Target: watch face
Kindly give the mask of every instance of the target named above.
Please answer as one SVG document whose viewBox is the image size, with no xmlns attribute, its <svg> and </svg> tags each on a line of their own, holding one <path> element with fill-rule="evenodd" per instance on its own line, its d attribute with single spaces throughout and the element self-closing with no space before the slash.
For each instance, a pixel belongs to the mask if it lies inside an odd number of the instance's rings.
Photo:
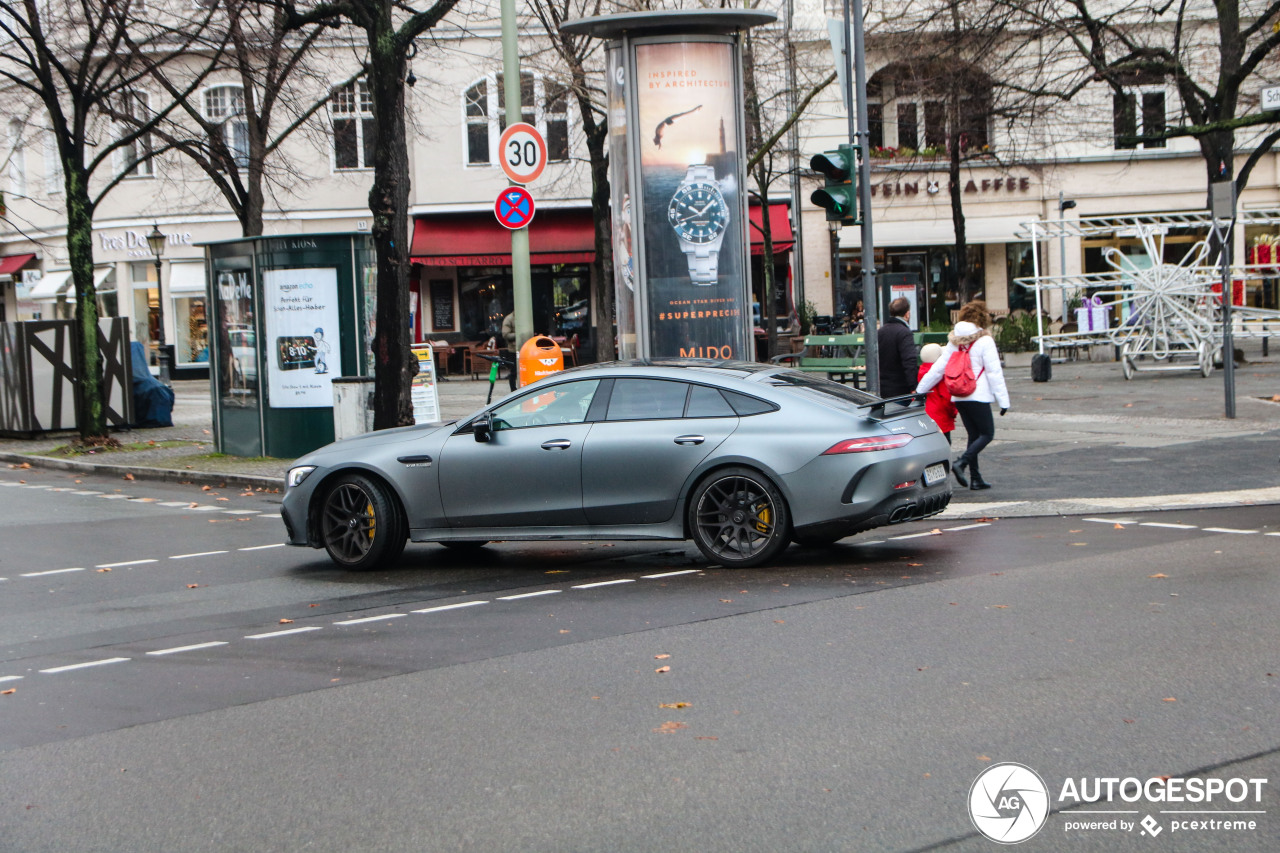
<svg viewBox="0 0 1280 853">
<path fill-rule="evenodd" d="M 680 187 L 670 202 L 668 212 L 669 220 L 680 239 L 695 244 L 711 243 L 724 232 L 728 223 L 728 211 L 723 197 L 718 187 L 711 182 L 694 182 Z"/>
</svg>

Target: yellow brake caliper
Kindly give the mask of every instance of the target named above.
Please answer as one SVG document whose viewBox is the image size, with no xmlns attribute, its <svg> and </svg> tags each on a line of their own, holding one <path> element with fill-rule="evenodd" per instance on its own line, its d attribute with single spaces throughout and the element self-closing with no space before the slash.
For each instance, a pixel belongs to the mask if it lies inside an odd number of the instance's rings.
<svg viewBox="0 0 1280 853">
<path fill-rule="evenodd" d="M 771 517 L 769 508 L 765 507 L 758 512 L 758 521 L 756 525 L 757 531 L 763 534 L 768 532 Z"/>
</svg>

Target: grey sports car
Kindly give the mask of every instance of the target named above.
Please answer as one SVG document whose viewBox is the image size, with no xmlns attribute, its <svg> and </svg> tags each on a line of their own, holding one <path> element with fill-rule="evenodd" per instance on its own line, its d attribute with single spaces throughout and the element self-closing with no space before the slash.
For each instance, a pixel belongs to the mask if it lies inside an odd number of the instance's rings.
<svg viewBox="0 0 1280 853">
<path fill-rule="evenodd" d="M 289 544 L 324 548 L 339 566 L 367 570 L 396 560 L 407 540 L 473 548 L 494 540 L 646 539 L 693 540 L 708 560 L 729 568 L 765 564 L 792 540 L 802 545 L 824 545 L 866 529 L 929 517 L 942 511 L 950 501 L 949 446 L 916 397 L 887 401 L 849 387 L 778 365 L 692 360 L 604 364 L 568 370 L 537 382 L 459 422 L 433 423 L 377 432 L 331 444 L 298 460 L 288 473 L 283 515 Z"/>
</svg>

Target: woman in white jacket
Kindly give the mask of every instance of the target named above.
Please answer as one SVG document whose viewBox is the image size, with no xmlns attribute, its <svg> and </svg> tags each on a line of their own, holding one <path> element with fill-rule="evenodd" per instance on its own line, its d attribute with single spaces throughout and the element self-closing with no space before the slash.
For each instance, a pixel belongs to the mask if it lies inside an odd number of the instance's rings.
<svg viewBox="0 0 1280 853">
<path fill-rule="evenodd" d="M 966 304 L 961 310 L 958 321 L 948 337 L 949 343 L 933 366 L 918 383 L 916 393 L 926 393 L 943 380 L 947 363 L 951 357 L 969 358 L 977 386 L 971 395 L 952 397 L 968 435 L 966 451 L 952 464 L 952 471 L 960 485 L 976 490 L 992 487 L 980 475 L 977 455 L 994 439 L 994 421 L 991 409 L 992 401 L 999 403 L 1001 416 L 1008 411 L 1010 403 L 996 344 L 988 332 L 990 317 L 983 302 L 977 301 Z"/>
</svg>

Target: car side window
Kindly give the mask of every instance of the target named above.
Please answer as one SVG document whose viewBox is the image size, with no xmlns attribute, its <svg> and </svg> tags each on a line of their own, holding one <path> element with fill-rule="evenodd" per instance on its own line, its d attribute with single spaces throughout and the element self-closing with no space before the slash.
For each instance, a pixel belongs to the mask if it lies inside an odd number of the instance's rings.
<svg viewBox="0 0 1280 853">
<path fill-rule="evenodd" d="M 497 430 L 511 429 L 554 424 L 571 424 L 584 422 L 592 400 L 599 385 L 599 380 L 585 380 L 558 384 L 548 388 L 527 393 L 494 409 L 491 415 L 492 429 Z"/>
<path fill-rule="evenodd" d="M 681 418 L 684 414 L 686 397 L 689 387 L 687 383 L 677 381 L 645 379 L 617 379 L 614 384 L 605 420 L 614 421 Z"/>
<path fill-rule="evenodd" d="M 736 413 L 718 389 L 705 386 L 693 385 L 690 391 L 685 416 L 689 418 L 736 417 Z"/>
<path fill-rule="evenodd" d="M 726 390 L 724 394 L 737 414 L 743 417 L 774 411 L 778 408 L 772 404 L 748 395 Z"/>
</svg>

